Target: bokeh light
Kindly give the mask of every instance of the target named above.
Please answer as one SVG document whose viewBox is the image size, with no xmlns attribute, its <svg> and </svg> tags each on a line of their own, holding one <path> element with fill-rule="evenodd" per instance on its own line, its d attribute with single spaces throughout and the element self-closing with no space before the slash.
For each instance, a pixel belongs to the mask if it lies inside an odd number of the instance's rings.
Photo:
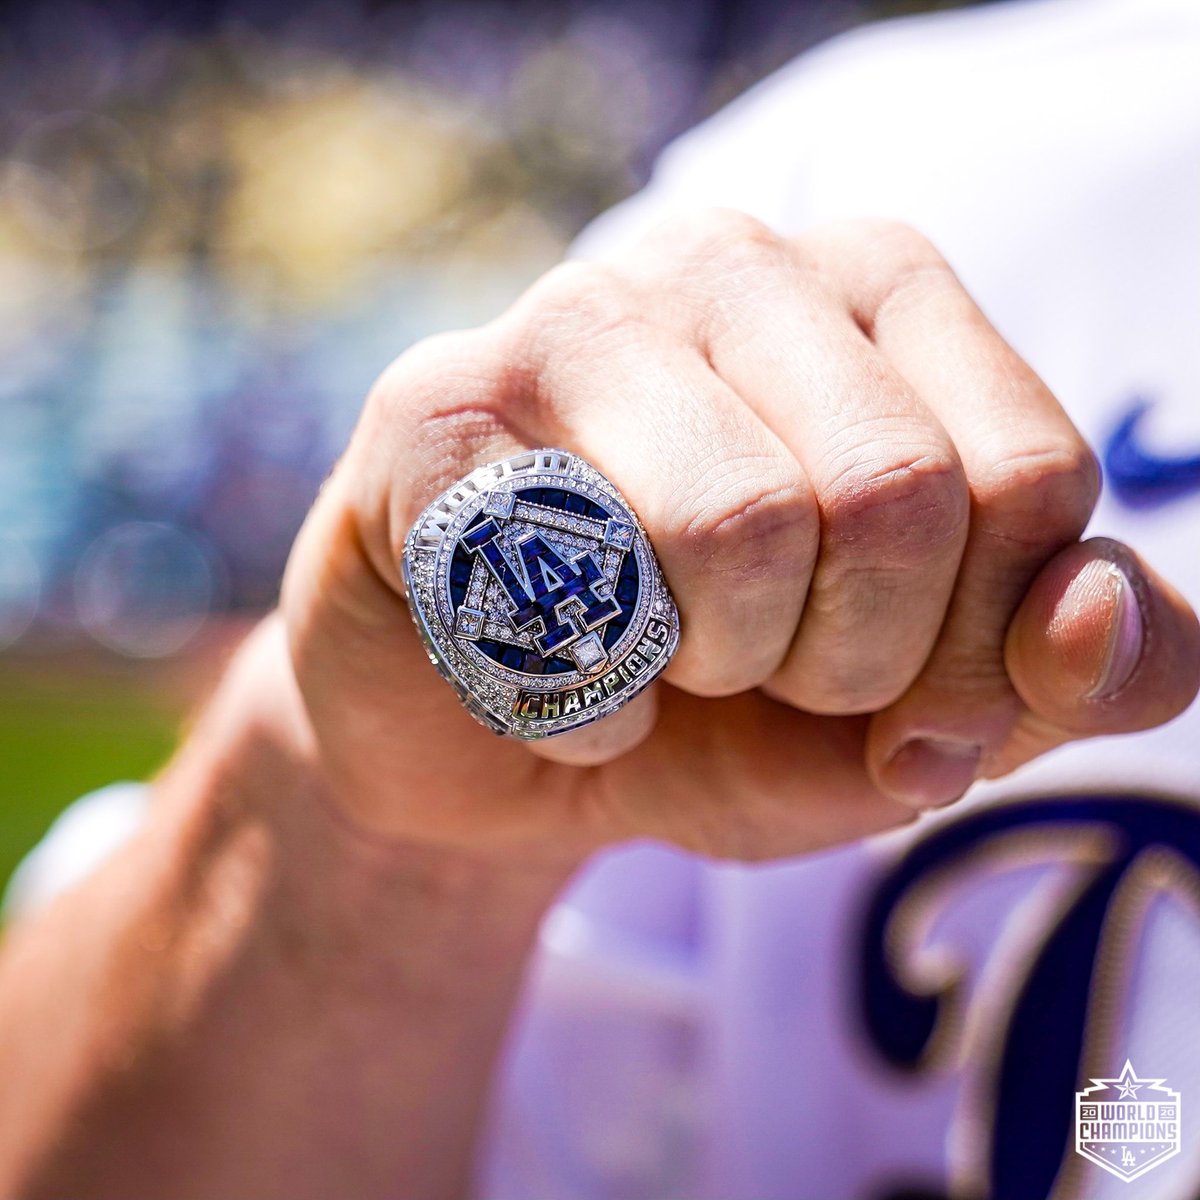
<svg viewBox="0 0 1200 1200">
<path fill-rule="evenodd" d="M 31 625 L 38 611 L 41 589 L 41 578 L 35 558 L 27 547 L 14 539 L 0 537 L 0 650 L 15 643 Z"/>
<path fill-rule="evenodd" d="M 9 155 L 5 176 L 6 200 L 32 237 L 53 249 L 94 251 L 133 229 L 146 205 L 146 164 L 136 139 L 112 118 L 81 112 L 65 112 L 31 122 L 18 138 Z"/>
<path fill-rule="evenodd" d="M 75 603 L 80 625 L 103 646 L 132 657 L 160 657 L 178 652 L 200 631 L 218 596 L 218 586 L 211 560 L 198 540 L 183 530 L 164 523 L 132 521 L 108 529 L 87 548 L 78 565 L 75 580 Z"/>
</svg>

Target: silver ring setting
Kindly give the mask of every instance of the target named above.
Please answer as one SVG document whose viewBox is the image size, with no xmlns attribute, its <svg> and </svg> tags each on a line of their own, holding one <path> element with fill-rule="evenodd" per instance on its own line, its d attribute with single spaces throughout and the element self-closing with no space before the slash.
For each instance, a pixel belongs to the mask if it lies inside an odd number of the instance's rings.
<svg viewBox="0 0 1200 1200">
<path fill-rule="evenodd" d="M 586 725 L 621 708 L 661 673 L 678 645 L 679 615 L 645 531 L 612 482 L 584 460 L 561 449 L 538 449 L 478 468 L 435 500 L 420 515 L 406 539 L 401 567 L 410 609 L 431 661 L 455 688 L 467 711 L 496 732 L 526 739 L 547 737 Z"/>
</svg>

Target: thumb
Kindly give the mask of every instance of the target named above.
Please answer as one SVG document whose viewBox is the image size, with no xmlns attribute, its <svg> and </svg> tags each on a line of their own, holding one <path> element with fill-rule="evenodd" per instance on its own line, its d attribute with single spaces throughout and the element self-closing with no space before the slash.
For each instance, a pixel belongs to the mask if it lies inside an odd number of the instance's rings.
<svg viewBox="0 0 1200 1200">
<path fill-rule="evenodd" d="M 1122 544 L 1102 537 L 1066 547 L 1040 571 L 1011 623 L 1006 640 L 1005 661 L 1009 678 L 1050 744 L 1079 737 L 1144 729 L 1167 721 L 1188 706 L 1200 687 L 1200 623 L 1183 597 Z"/>
</svg>

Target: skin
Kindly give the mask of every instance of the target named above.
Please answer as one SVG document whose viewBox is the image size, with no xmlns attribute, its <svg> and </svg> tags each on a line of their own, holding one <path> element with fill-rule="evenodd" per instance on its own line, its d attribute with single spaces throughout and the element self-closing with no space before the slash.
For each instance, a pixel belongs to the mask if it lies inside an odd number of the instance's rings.
<svg viewBox="0 0 1200 1200">
<path fill-rule="evenodd" d="M 797 854 L 883 830 L 1073 738 L 1151 727 L 1182 711 L 1200 683 L 1200 630 L 1187 604 L 1124 545 L 1081 538 L 1100 486 L 1094 457 L 1044 384 L 993 329 L 933 247 L 910 228 L 878 220 L 823 227 L 789 242 L 736 212 L 707 212 L 661 227 L 619 263 L 558 267 L 489 327 L 423 342 L 385 372 L 295 545 L 278 610 L 251 637 L 161 779 L 149 827 L 107 867 L 11 934 L 0 969 L 0 1194 L 27 1197 L 462 1197 L 484 1097 L 540 917 L 575 869 L 597 848 L 633 837 L 661 838 L 707 855 L 751 860 Z M 537 445 L 569 447 L 613 479 L 645 523 L 682 612 L 682 645 L 662 681 L 613 718 L 535 746 L 498 739 L 470 720 L 423 655 L 403 600 L 397 564 L 405 533 L 423 506 L 476 465 Z"/>
</svg>

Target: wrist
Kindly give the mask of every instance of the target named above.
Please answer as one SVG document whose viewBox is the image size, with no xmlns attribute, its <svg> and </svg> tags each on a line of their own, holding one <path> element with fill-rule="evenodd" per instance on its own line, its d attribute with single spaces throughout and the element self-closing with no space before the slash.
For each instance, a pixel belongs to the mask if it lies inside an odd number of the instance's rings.
<svg viewBox="0 0 1200 1200">
<path fill-rule="evenodd" d="M 496 971 L 506 958 L 520 963 L 527 954 L 540 919 L 577 866 L 578 859 L 521 860 L 375 835 L 357 826 L 334 796 L 292 672 L 281 620 L 272 615 L 249 636 L 180 753 L 158 782 L 165 806 L 184 823 L 187 840 L 206 848 L 196 857 L 215 875 L 247 876 L 247 871 L 220 872 L 219 862 L 241 855 L 259 860 L 257 925 L 290 968 L 310 979 L 395 989 L 388 965 L 434 989 L 442 980 L 457 987 L 474 974 Z M 421 962 L 421 946 L 430 947 L 428 962 Z"/>
<path fill-rule="evenodd" d="M 565 877 L 469 859 L 425 846 L 387 845 L 358 837 L 327 807 L 323 776 L 279 653 L 278 622 L 268 621 L 247 640 L 174 761 L 159 779 L 151 819 L 142 834 L 85 883 L 70 891 L 9 948 L 5 1018 L 42 1054 L 9 1054 L 23 1102 L 11 1114 L 9 1144 L 21 1152 L 0 1163 L 0 1191 L 42 1195 L 141 1195 L 150 1177 L 162 1195 L 381 1195 L 461 1196 L 465 1189 L 488 1086 L 540 917 Z"/>
</svg>

